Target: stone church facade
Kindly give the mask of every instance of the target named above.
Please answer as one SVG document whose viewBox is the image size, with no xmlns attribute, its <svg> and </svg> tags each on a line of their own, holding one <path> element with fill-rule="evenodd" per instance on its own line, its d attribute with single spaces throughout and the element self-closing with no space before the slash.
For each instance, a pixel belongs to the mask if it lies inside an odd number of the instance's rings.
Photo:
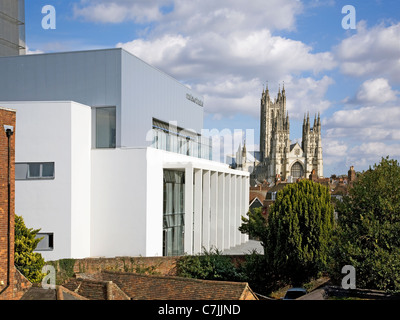
<svg viewBox="0 0 400 320">
<path fill-rule="evenodd" d="M 253 172 L 253 178 L 260 182 L 266 181 L 273 182 L 278 178 L 283 181 L 294 182 L 300 178 L 308 177 L 314 170 L 318 177 L 323 177 L 323 165 L 321 135 L 321 124 L 320 115 L 316 115 L 312 127 L 309 114 L 304 115 L 302 130 L 302 140 L 301 145 L 298 143 L 291 144 L 290 137 L 290 124 L 288 111 L 286 109 L 286 93 L 283 85 L 282 91 L 279 89 L 277 97 L 272 101 L 268 88 L 264 89 L 261 98 L 260 129 L 260 162 Z"/>
</svg>

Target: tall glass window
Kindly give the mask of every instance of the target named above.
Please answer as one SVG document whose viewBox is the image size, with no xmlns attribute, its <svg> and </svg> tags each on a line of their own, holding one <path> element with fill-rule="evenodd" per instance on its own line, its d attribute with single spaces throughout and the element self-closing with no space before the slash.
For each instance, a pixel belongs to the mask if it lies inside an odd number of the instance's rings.
<svg viewBox="0 0 400 320">
<path fill-rule="evenodd" d="M 164 170 L 164 181 L 163 214 L 163 256 L 175 256 L 184 254 L 184 198 L 185 180 L 184 172 L 169 170 Z"/>
<path fill-rule="evenodd" d="M 116 148 L 116 107 L 103 107 L 101 108 L 96 108 L 96 148 Z"/>
<path fill-rule="evenodd" d="M 304 173 L 302 165 L 298 162 L 297 162 L 292 166 L 291 171 L 291 176 L 295 179 L 297 179 L 303 177 Z"/>
</svg>

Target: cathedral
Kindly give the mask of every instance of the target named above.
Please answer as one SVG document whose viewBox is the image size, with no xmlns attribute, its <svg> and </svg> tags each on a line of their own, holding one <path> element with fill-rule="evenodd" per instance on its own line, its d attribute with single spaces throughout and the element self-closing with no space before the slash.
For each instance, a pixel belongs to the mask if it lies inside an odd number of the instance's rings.
<svg viewBox="0 0 400 320">
<path fill-rule="evenodd" d="M 253 178 L 260 182 L 266 181 L 273 182 L 278 178 L 282 181 L 294 182 L 300 178 L 308 178 L 312 172 L 319 177 L 323 177 L 323 165 L 321 135 L 321 122 L 319 114 L 315 116 L 313 126 L 311 126 L 309 114 L 304 115 L 302 130 L 302 140 L 301 145 L 298 143 L 291 144 L 290 137 L 290 126 L 289 115 L 286 109 L 286 95 L 284 85 L 282 91 L 279 89 L 277 97 L 272 101 L 268 88 L 264 89 L 261 98 L 260 131 L 260 161 L 253 172 Z"/>
</svg>

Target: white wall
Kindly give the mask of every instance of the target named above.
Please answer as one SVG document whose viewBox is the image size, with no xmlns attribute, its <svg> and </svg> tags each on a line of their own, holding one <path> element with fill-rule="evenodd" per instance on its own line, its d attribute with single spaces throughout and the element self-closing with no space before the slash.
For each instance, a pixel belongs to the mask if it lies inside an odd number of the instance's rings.
<svg viewBox="0 0 400 320">
<path fill-rule="evenodd" d="M 146 206 L 147 210 L 146 213 L 146 247 L 145 252 L 147 256 L 162 256 L 163 254 L 163 191 L 163 158 L 166 152 L 161 152 L 158 150 L 151 148 L 147 148 L 146 151 L 147 169 L 146 200 Z"/>
<path fill-rule="evenodd" d="M 41 251 L 42 256 L 47 260 L 51 260 L 73 256 L 80 257 L 89 255 L 88 246 L 84 241 L 83 232 L 72 230 L 78 225 L 71 219 L 78 216 L 84 227 L 90 213 L 87 209 L 89 202 L 84 199 L 89 196 L 90 188 L 87 183 L 87 174 L 83 173 L 71 175 L 78 163 L 84 168 L 88 167 L 90 153 L 82 151 L 87 148 L 88 131 L 86 120 L 90 119 L 90 107 L 71 102 L 1 102 L 0 104 L 17 110 L 16 133 L 16 162 L 55 162 L 55 178 L 50 180 L 17 180 L 15 184 L 16 190 L 15 213 L 23 217 L 27 227 L 36 229 L 40 228 L 43 233 L 54 233 L 54 251 Z M 79 120 L 82 125 L 72 128 L 72 119 Z M 73 245 L 72 236 L 80 242 L 79 246 Z M 73 148 L 79 149 L 79 154 L 71 152 Z"/>
<path fill-rule="evenodd" d="M 91 201 L 90 197 L 91 191 L 91 136 L 92 132 L 90 124 L 91 122 L 91 108 L 79 104 L 73 103 L 71 107 L 71 199 L 71 256 L 75 258 L 84 258 L 90 256 L 90 225 Z"/>
<path fill-rule="evenodd" d="M 146 251 L 146 181 L 147 175 L 146 166 L 146 149 L 93 149 L 92 154 L 92 186 L 91 201 L 92 205 L 91 226 L 91 256 L 132 256 L 143 255 Z"/>
<path fill-rule="evenodd" d="M 54 232 L 54 251 L 40 251 L 46 260 L 103 256 L 161 256 L 163 241 L 163 169 L 183 170 L 191 177 L 186 177 L 185 194 L 185 252 L 198 253 L 203 245 L 208 248 L 216 243 L 219 249 L 228 248 L 248 240 L 237 232 L 240 215 L 247 213 L 248 194 L 239 192 L 244 189 L 248 190 L 248 173 L 242 171 L 229 169 L 228 165 L 150 148 L 91 149 L 91 108 L 74 102 L 22 102 L 0 103 L 3 107 L 17 109 L 16 140 L 16 162 L 55 162 L 55 180 L 30 180 L 16 181 L 16 213 L 23 216 L 28 227 L 41 228 L 42 232 Z M 195 173 L 200 173 L 200 181 L 196 179 Z M 196 225 L 193 231 L 192 222 Z"/>
<path fill-rule="evenodd" d="M 185 193 L 185 253 L 199 253 L 203 246 L 209 249 L 211 245 L 215 245 L 221 250 L 245 242 L 249 239 L 241 234 L 237 229 L 240 222 L 240 216 L 246 214 L 248 209 L 248 194 L 239 192 L 239 190 L 248 190 L 249 173 L 231 169 L 226 165 L 206 160 L 150 148 L 92 150 L 91 241 L 91 256 L 97 257 L 130 256 L 161 256 L 163 248 L 163 169 L 183 170 L 192 176 L 194 172 L 200 172 L 201 182 L 186 176 Z M 219 185 L 230 186 L 231 181 L 235 181 L 235 186 L 243 186 L 234 190 L 238 193 L 220 194 L 218 200 L 213 198 L 219 190 Z M 192 228 L 193 198 L 198 198 L 201 204 L 198 208 L 195 204 L 194 233 Z M 226 240 L 217 240 L 217 235 L 211 235 L 217 231 L 225 234 Z M 203 178 L 210 176 L 208 188 L 204 188 Z M 215 205 L 218 201 L 224 204 L 219 210 Z M 217 174 L 224 178 L 214 180 Z"/>
</svg>

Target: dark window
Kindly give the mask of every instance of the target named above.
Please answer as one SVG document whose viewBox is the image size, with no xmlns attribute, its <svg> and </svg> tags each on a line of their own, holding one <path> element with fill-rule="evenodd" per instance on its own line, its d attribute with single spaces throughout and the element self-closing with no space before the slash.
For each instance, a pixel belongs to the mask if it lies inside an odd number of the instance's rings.
<svg viewBox="0 0 400 320">
<path fill-rule="evenodd" d="M 54 162 L 48 162 L 44 163 L 15 163 L 15 180 L 25 180 L 46 179 L 54 179 L 55 175 L 55 166 Z"/>
<path fill-rule="evenodd" d="M 116 107 L 102 107 L 100 108 L 96 108 L 96 148 L 116 148 Z"/>
<path fill-rule="evenodd" d="M 168 170 L 164 170 L 164 188 L 163 211 L 163 256 L 169 256 L 184 255 L 184 214 L 185 216 L 184 202 L 185 174 L 184 172 Z"/>
<path fill-rule="evenodd" d="M 50 251 L 54 249 L 54 234 L 52 233 L 37 233 L 36 238 L 43 238 L 38 244 L 36 248 L 36 251 Z"/>
</svg>

